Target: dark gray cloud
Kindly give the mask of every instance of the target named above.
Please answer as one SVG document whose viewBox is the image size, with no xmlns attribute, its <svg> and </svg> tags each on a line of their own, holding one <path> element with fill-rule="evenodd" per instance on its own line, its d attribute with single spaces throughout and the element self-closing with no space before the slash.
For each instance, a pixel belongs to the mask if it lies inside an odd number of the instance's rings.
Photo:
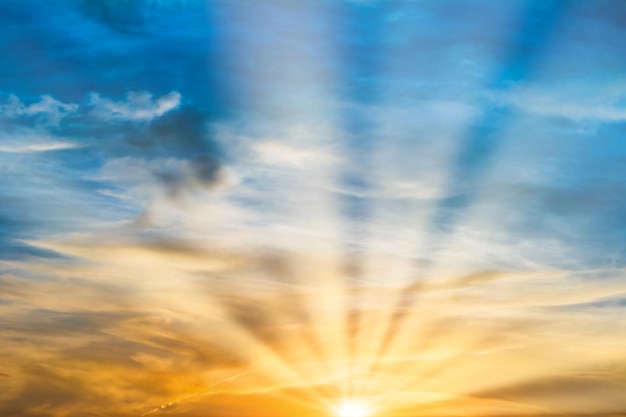
<svg viewBox="0 0 626 417">
<path fill-rule="evenodd" d="M 220 167 L 218 161 L 213 157 L 209 155 L 200 155 L 190 160 L 187 166 L 188 169 L 178 170 L 171 170 L 166 167 L 158 167 L 152 172 L 159 183 L 163 185 L 168 195 L 175 199 L 179 198 L 183 192 L 193 189 L 197 187 L 204 188 L 210 187 L 219 182 Z"/>
</svg>

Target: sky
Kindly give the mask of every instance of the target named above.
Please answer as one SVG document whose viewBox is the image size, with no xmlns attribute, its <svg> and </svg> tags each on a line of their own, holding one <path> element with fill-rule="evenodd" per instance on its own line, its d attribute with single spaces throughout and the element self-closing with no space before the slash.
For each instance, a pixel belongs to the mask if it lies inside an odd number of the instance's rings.
<svg viewBox="0 0 626 417">
<path fill-rule="evenodd" d="M 620 0 L 75 0 L 0 0 L 0 281 L 0 415 L 10 417 L 333 417 L 348 403 L 360 404 L 375 417 L 626 415 L 626 126 L 626 3 Z"/>
</svg>

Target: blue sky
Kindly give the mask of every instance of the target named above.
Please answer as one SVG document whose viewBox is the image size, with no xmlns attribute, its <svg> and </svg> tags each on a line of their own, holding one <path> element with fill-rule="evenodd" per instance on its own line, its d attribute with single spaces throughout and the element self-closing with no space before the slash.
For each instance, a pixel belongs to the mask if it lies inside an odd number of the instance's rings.
<svg viewBox="0 0 626 417">
<path fill-rule="evenodd" d="M 626 413 L 621 352 L 626 264 L 626 146 L 623 139 L 626 116 L 625 4 L 619 0 L 407 1 L 79 0 L 0 2 L 0 324 L 1 355 L 12 359 L 0 367 L 0 414 L 31 416 L 142 415 L 153 413 L 193 416 L 208 408 L 215 415 L 260 415 L 332 409 L 334 398 L 368 395 L 382 415 L 467 413 L 472 414 Z M 260 404 L 256 411 L 239 403 L 247 396 Z M 461 382 L 490 376 L 470 389 Z M 108 391 L 93 388 L 114 381 Z"/>
</svg>

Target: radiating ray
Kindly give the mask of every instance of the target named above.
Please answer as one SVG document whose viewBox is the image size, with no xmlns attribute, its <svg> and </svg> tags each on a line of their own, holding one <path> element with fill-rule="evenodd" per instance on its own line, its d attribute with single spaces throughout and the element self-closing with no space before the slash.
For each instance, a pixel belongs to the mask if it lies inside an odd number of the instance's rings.
<svg viewBox="0 0 626 417">
<path fill-rule="evenodd" d="M 95 134 L 103 144 L 60 148 L 4 147 L 5 153 L 48 152 L 55 157 L 23 159 L 42 171 L 30 178 L 47 196 L 70 188 L 61 180 L 44 180 L 43 172 L 65 169 L 61 152 L 76 152 L 99 163 L 98 168 L 68 170 L 67 177 L 84 174 L 101 189 L 97 200 L 82 188 L 88 210 L 113 198 L 120 211 L 90 227 L 71 223 L 80 210 L 68 210 L 61 224 L 51 224 L 13 245 L 24 245 L 23 258 L 0 262 L 0 320 L 7 363 L 0 370 L 0 399 L 8 398 L 7 415 L 22 415 L 19 401 L 32 400 L 32 412 L 49 415 L 114 415 L 113 408 L 78 408 L 76 398 L 112 399 L 143 415 L 226 412 L 330 415 L 340 401 L 367 400 L 380 416 L 518 415 L 557 414 L 574 408 L 557 395 L 545 399 L 528 387 L 545 387 L 562 377 L 561 389 L 589 387 L 578 380 L 600 381 L 616 393 L 624 386 L 622 316 L 626 289 L 619 264 L 586 266 L 584 260 L 571 259 L 572 270 L 496 247 L 471 230 L 489 225 L 504 235 L 510 232 L 486 206 L 500 204 L 487 189 L 497 176 L 497 159 L 514 153 L 521 110 L 511 101 L 492 99 L 534 79 L 539 66 L 554 49 L 553 37 L 578 2 L 525 0 L 495 7 L 496 22 L 489 22 L 475 2 L 421 8 L 417 3 L 330 1 L 287 1 L 249 2 L 234 0 L 205 5 L 209 24 L 220 28 L 205 36 L 208 63 L 232 74 L 186 74 L 209 85 L 196 87 L 225 97 L 211 101 L 177 90 L 170 96 L 141 92 L 99 101 L 108 107 L 156 106 L 154 119 L 99 120 L 97 104 L 79 104 L 68 134 Z M 490 43 L 487 76 L 458 71 L 461 39 L 444 36 L 455 27 L 429 32 L 419 26 L 432 20 L 444 24 L 451 16 L 474 29 L 489 24 L 506 26 L 494 40 L 480 32 L 472 42 Z M 148 43 L 162 35 L 155 30 L 138 37 L 127 21 L 111 19 L 109 6 L 78 2 L 97 22 L 90 22 L 92 33 L 114 33 L 111 49 L 128 42 Z M 197 105 L 206 113 L 197 124 L 198 142 L 189 153 L 179 152 L 190 128 L 182 120 L 161 124 L 157 97 L 178 97 L 169 110 L 177 117 Z M 0 128 L 13 123 L 18 101 L 0 101 Z M 620 241 L 621 235 L 606 228 L 585 243 Z M 11 207 L 23 184 L 1 189 L 1 202 Z M 601 394 L 594 401 L 568 396 L 583 409 L 603 410 Z M 620 130 L 621 97 L 608 114 L 615 131 Z M 18 121 L 31 129 L 61 134 L 40 121 Z M 581 40 L 592 33 L 598 18 L 594 14 L 581 29 Z M 17 161 L 0 171 L 18 183 Z M 200 38 L 180 27 L 181 45 Z M 431 82 L 441 83 L 420 95 L 416 84 Z M 60 59 L 60 69 L 69 68 L 76 51 Z M 10 11 L 29 25 L 30 19 L 0 3 L 0 12 Z M 431 44 L 440 42 L 446 52 L 433 54 Z M 44 214 L 32 203 L 15 206 Z M 620 217 L 617 206 L 600 215 Z M 584 257 L 582 246 L 565 254 Z M 0 227 L 5 224 L 5 208 L 0 206 Z M 94 121 L 112 125 L 89 130 Z M 516 203 L 506 202 L 496 212 L 504 212 Z M 84 73 L 75 88 L 86 89 Z M 13 36 L 1 53 L 15 47 Z M 578 238 L 566 233 L 553 239 Z M 541 111 L 561 114 L 553 106 Z M 518 213 L 521 220 L 535 214 Z"/>
<path fill-rule="evenodd" d="M 306 24 L 293 28 L 288 38 L 277 36 L 282 48 L 267 48 L 254 38 L 229 38 L 234 53 L 231 58 L 246 69 L 243 85 L 238 86 L 241 92 L 241 102 L 262 117 L 280 117 L 285 126 L 320 122 L 327 123 L 329 116 L 322 106 L 329 101 L 328 91 L 333 89 L 333 79 L 324 66 L 324 56 L 330 53 L 329 34 L 320 31 L 312 25 Z M 311 297 L 301 297 L 305 332 L 314 338 L 288 338 L 291 351 L 300 355 L 304 352 L 317 355 L 321 367 L 326 368 L 326 374 L 333 372 L 326 364 L 333 359 L 347 356 L 342 351 L 344 332 L 342 321 L 333 319 L 344 303 L 333 261 L 326 259 L 316 267 L 309 265 L 303 268 L 298 261 L 292 264 L 291 259 L 285 258 L 288 279 L 297 286 L 310 287 L 313 281 L 318 289 L 318 300 Z M 317 179 L 311 176 L 311 172 L 299 171 L 300 162 L 290 158 L 289 151 L 295 158 L 302 149 L 312 151 L 325 141 L 317 132 L 295 131 L 286 134 L 302 134 L 302 139 L 295 136 L 290 138 L 264 137 L 258 138 L 262 158 L 285 158 L 289 174 L 276 171 L 272 186 L 281 193 L 282 200 L 271 202 L 275 209 L 268 208 L 266 215 L 270 216 L 274 209 L 297 222 L 307 222 L 308 213 L 306 201 L 299 201 L 301 207 L 297 207 L 287 200 L 289 194 L 303 188 L 310 194 L 306 199 L 323 210 L 332 219 L 334 207 L 324 177 Z M 229 14 L 239 25 L 249 27 L 264 33 L 274 33 L 273 20 L 305 15 L 308 20 L 317 21 L 327 16 L 331 8 L 322 4 L 303 3 L 292 8 L 282 9 L 276 5 L 267 3 L 244 8 L 237 7 L 227 8 Z M 294 96 L 289 84 L 295 80 L 305 80 L 308 86 L 316 88 Z M 292 104 L 293 115 L 283 110 L 284 98 Z M 282 140 L 288 146 L 276 147 L 272 143 Z M 319 369 L 308 369 L 314 375 L 320 373 Z M 293 42 L 294 37 L 306 43 L 300 44 Z M 262 14 L 269 19 L 258 19 Z M 330 306 L 320 310 L 320 305 Z M 326 242 L 331 248 L 334 243 Z"/>
<path fill-rule="evenodd" d="M 434 210 L 434 215 L 426 229 L 426 235 L 438 241 L 433 246 L 436 252 L 430 254 L 427 263 L 418 263 L 417 272 L 420 280 L 428 279 L 428 273 L 436 259 L 437 249 L 441 244 L 445 244 L 446 233 L 441 231 L 441 226 L 448 230 L 454 230 L 454 225 L 457 220 L 452 215 L 450 204 L 454 205 L 456 211 L 468 209 L 471 203 L 471 194 L 462 190 L 478 187 L 485 171 L 497 149 L 498 140 L 511 119 L 510 110 L 504 109 L 500 112 L 485 111 L 482 117 L 468 131 L 462 146 L 457 155 L 457 160 L 451 164 L 451 173 L 448 187 L 450 195 L 460 195 L 454 199 L 443 199 L 441 204 Z M 502 67 L 495 72 L 494 76 L 487 88 L 500 88 L 510 83 L 530 77 L 538 59 L 540 59 L 551 35 L 564 15 L 567 2 L 555 2 L 548 5 L 539 5 L 535 2 L 529 0 L 526 12 L 521 16 L 519 32 L 515 31 L 508 47 L 508 56 L 504 57 Z M 400 313 L 389 325 L 382 339 L 380 350 L 377 354 L 378 358 L 384 356 L 389 344 L 396 335 L 403 335 L 410 331 L 413 323 L 407 323 L 403 312 L 414 303 L 414 298 L 419 296 L 419 291 L 415 291 L 415 285 L 420 286 L 420 283 L 410 285 L 399 294 L 395 310 Z M 535 40 L 529 44 L 527 38 L 532 34 L 539 37 L 540 41 Z M 537 13 L 542 13 L 543 19 L 537 19 Z"/>
<path fill-rule="evenodd" d="M 223 305 L 225 294 L 218 298 L 205 293 L 199 293 L 193 284 L 189 282 L 187 274 L 170 268 L 178 264 L 183 267 L 190 267 L 178 259 L 173 259 L 175 263 L 168 268 L 163 268 L 163 263 L 155 265 L 153 263 L 157 258 L 149 252 L 138 250 L 135 258 L 123 257 L 117 261 L 119 267 L 124 268 L 125 276 L 138 277 L 148 276 L 153 278 L 149 281 L 139 280 L 135 281 L 136 288 L 144 288 L 146 301 L 151 305 L 170 308 L 182 315 L 194 318 L 180 334 L 186 334 L 186 340 L 194 340 L 196 345 L 218 346 L 226 352 L 236 352 L 244 358 L 248 359 L 259 371 L 270 379 L 286 386 L 298 386 L 309 387 L 311 390 L 305 390 L 311 401 L 318 401 L 322 398 L 320 393 L 315 393 L 315 381 L 301 374 L 296 366 L 287 362 L 281 354 L 257 338 L 251 330 L 231 316 Z M 92 256 L 90 248 L 70 245 L 43 243 L 38 243 L 39 246 L 56 250 L 69 255 Z M 102 252 L 108 249 L 95 247 L 95 252 L 99 255 L 97 259 L 101 261 Z M 154 276 L 163 279 L 161 286 L 155 286 Z M 191 262 L 201 265 L 206 261 L 191 258 Z M 145 259 L 137 258 L 140 253 Z M 152 288 L 147 290 L 148 283 Z M 115 254 L 115 248 L 110 252 Z M 217 330 L 217 336 L 212 334 Z M 211 264 L 210 259 L 207 264 Z"/>
</svg>

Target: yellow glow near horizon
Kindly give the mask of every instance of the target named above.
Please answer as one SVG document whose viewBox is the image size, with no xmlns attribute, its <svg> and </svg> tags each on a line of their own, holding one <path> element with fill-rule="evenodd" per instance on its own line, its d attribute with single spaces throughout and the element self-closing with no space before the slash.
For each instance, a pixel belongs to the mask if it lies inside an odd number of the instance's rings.
<svg viewBox="0 0 626 417">
<path fill-rule="evenodd" d="M 348 399 L 343 402 L 335 409 L 335 413 L 336 417 L 367 417 L 371 416 L 372 412 L 371 407 L 366 403 L 360 400 L 352 399 Z"/>
</svg>

